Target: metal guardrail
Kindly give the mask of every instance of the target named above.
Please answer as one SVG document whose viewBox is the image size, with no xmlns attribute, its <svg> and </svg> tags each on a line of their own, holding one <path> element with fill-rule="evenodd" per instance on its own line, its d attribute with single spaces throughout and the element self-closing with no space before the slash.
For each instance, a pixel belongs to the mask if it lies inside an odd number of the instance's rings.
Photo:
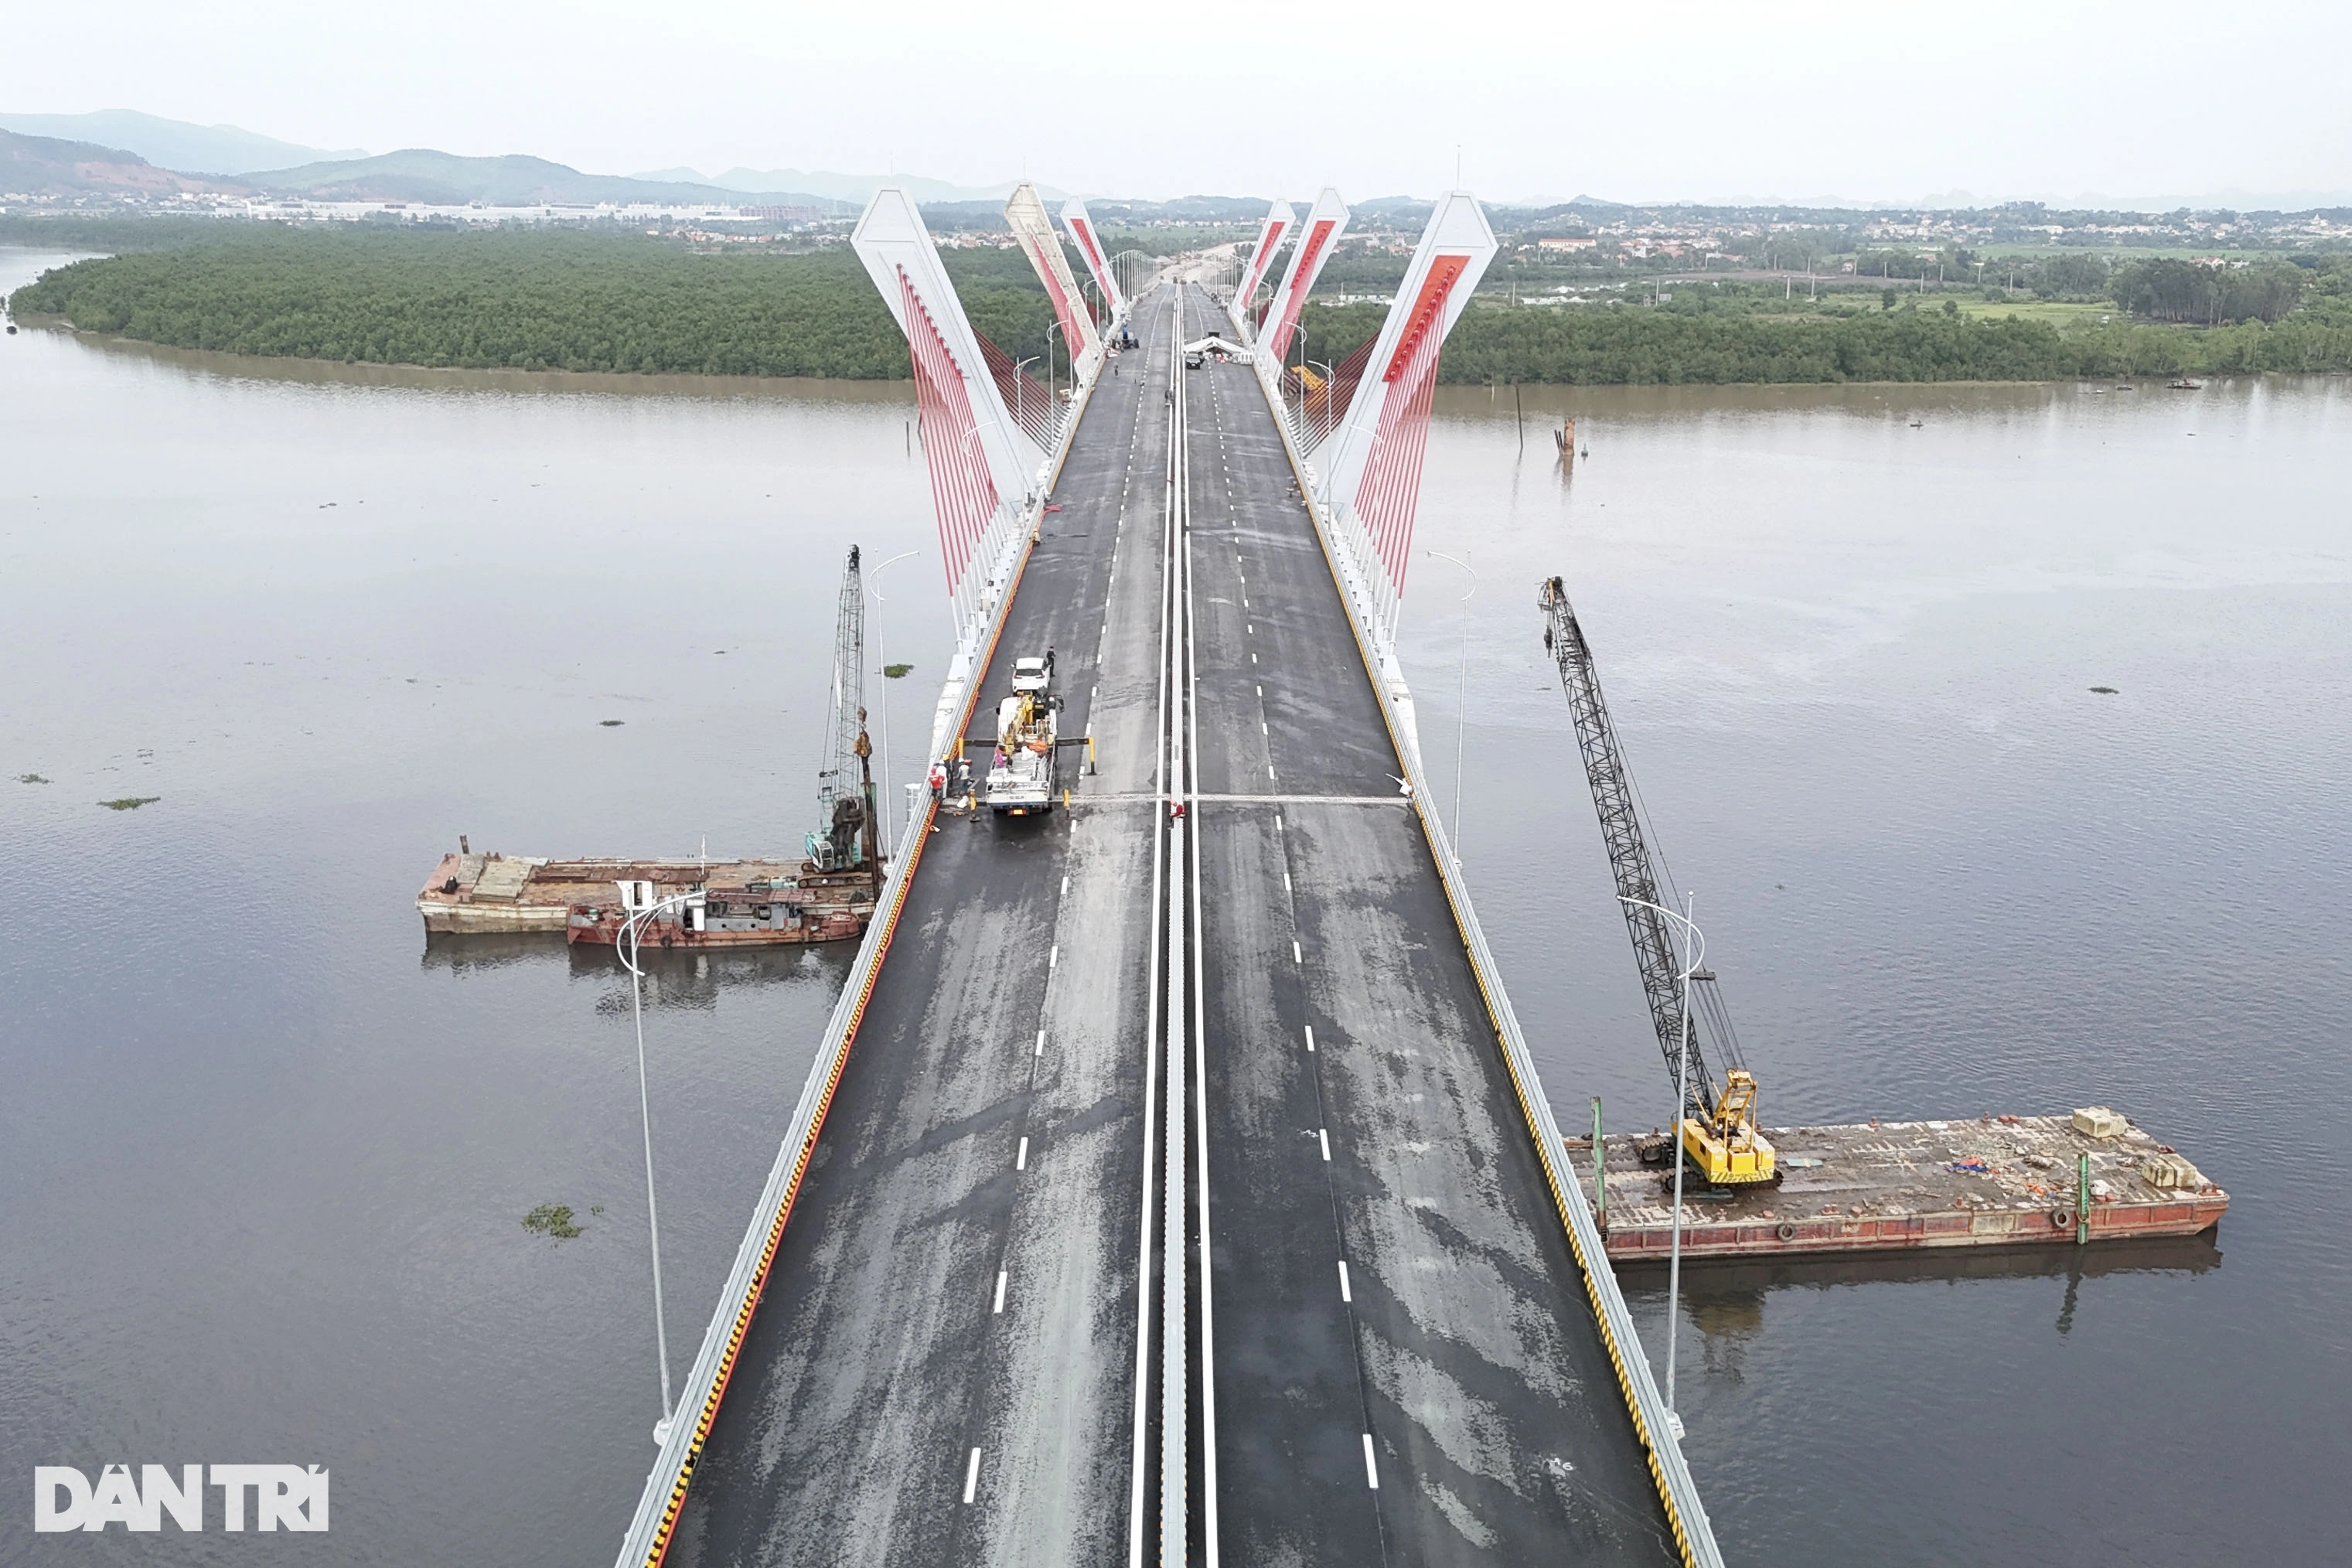
<svg viewBox="0 0 2352 1568">
<path fill-rule="evenodd" d="M 1410 721 L 1401 713 L 1382 671 L 1394 666 L 1393 650 L 1381 645 L 1341 566 L 1347 556 L 1314 500 L 1300 452 L 1282 415 L 1279 395 L 1260 379 L 1362 657 L 1368 676 L 1412 791 L 1412 796 L 1495 1028 L 1548 1181 L 1567 1230 L 1606 1345 L 1686 1568 L 1722 1568 L 1722 1559 L 1706 1510 L 1605 1252 L 1604 1241 L 1566 1157 L 1564 1142 L 1529 1051 L 1433 801 Z"/>
<path fill-rule="evenodd" d="M 919 795 L 909 818 L 898 863 L 892 868 L 835 1010 L 675 1412 L 616 1558 L 616 1568 L 658 1568 L 670 1542 L 685 1498 L 779 1247 L 784 1228 L 877 979 L 925 846 L 936 803 Z M 1023 519 L 1017 561 L 973 653 L 954 733 L 968 724 L 985 672 L 1025 572 L 1031 538 L 1065 462 L 1097 382 L 1089 382 L 1071 410 L 1051 472 L 1033 512 Z"/>
</svg>

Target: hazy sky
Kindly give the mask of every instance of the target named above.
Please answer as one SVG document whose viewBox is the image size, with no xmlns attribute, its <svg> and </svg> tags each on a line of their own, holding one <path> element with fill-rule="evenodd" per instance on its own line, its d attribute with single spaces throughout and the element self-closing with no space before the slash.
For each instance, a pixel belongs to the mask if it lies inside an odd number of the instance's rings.
<svg viewBox="0 0 2352 1568">
<path fill-rule="evenodd" d="M 1458 144 L 1465 184 L 1494 200 L 1585 193 L 1620 199 L 1839 196 L 1901 200 L 1965 189 L 1981 198 L 2290 195 L 2352 201 L 2352 4 L 2345 0 L 2063 0 L 1964 14 L 1886 0 L 1689 0 L 1680 5 L 1206 5 L 1178 24 L 1155 6 L 672 2 L 665 5 L 242 0 L 118 0 L 19 64 L 0 106 L 23 112 L 128 108 L 321 145 L 533 153 L 601 173 L 685 166 L 908 171 L 976 185 L 1025 174 L 1065 188 L 1151 197 L 1198 192 L 1307 195 L 1326 182 L 1358 198 L 1452 184 Z"/>
</svg>

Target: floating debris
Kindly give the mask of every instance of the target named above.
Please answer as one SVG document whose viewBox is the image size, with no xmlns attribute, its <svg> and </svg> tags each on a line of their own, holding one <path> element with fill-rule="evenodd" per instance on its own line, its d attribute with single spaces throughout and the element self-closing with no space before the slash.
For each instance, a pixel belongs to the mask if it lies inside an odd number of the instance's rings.
<svg viewBox="0 0 2352 1568">
<path fill-rule="evenodd" d="M 601 727 L 619 727 L 625 724 L 625 721 L 614 719 L 599 721 Z"/>
<path fill-rule="evenodd" d="M 17 776 L 17 783 L 29 784 L 46 784 L 54 781 L 36 773 L 27 773 Z"/>
<path fill-rule="evenodd" d="M 900 679 L 908 674 L 914 667 L 912 663 L 894 663 L 884 666 L 883 672 L 887 679 Z"/>
<path fill-rule="evenodd" d="M 160 801 L 161 796 L 129 796 L 108 800 L 98 803 L 108 809 L 119 812 L 135 810 L 146 805 Z"/>
<path fill-rule="evenodd" d="M 2100 685 L 2095 685 L 2088 689 L 2092 692 L 2096 694 L 2110 695 L 2118 694 L 2117 689 L 2109 686 Z"/>
<path fill-rule="evenodd" d="M 574 1211 L 570 1205 L 541 1204 L 524 1216 L 521 1223 L 526 1231 L 561 1240 L 576 1238 L 585 1232 L 574 1223 Z"/>
</svg>

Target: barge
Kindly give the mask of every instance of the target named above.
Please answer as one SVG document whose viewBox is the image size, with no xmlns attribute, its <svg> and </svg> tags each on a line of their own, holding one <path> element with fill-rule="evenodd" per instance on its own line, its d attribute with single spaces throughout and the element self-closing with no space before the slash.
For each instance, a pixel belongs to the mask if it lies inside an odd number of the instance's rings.
<svg viewBox="0 0 2352 1568">
<path fill-rule="evenodd" d="M 667 948 L 757 947 L 847 941 L 863 935 L 875 911 L 886 865 L 877 844 L 879 812 L 864 701 L 863 591 L 859 550 L 852 547 L 840 582 L 826 752 L 818 773 L 819 828 L 805 835 L 803 859 L 549 858 L 473 853 L 464 834 L 457 853 L 444 856 L 415 900 L 428 936 L 561 932 L 571 945 L 617 945 L 634 909 L 641 910 L 635 942 Z"/>
<path fill-rule="evenodd" d="M 1682 1210 L 1683 1258 L 1772 1257 L 2087 1242 L 2192 1235 L 2214 1228 L 2229 1206 L 2230 1195 L 2178 1152 L 2124 1117 L 2098 1107 L 2064 1116 L 2015 1116 L 1769 1129 L 1781 1173 L 1776 1184 L 1715 1190 L 1685 1173 Z M 1674 1172 L 1654 1136 L 1604 1135 L 1598 1212 L 1609 1258 L 1618 1264 L 1667 1260 L 1674 1233 Z M 1572 1166 L 1591 1181 L 1592 1139 L 1566 1139 Z"/>
<path fill-rule="evenodd" d="M 667 910 L 646 921 L 643 940 L 649 945 L 696 947 L 774 945 L 849 940 L 862 934 L 875 909 L 879 879 L 873 864 L 827 870 L 814 861 L 591 858 L 560 859 L 460 852 L 446 855 L 415 900 L 428 934 L 561 933 L 572 943 L 613 944 L 625 917 L 618 883 L 650 882 L 660 900 L 677 894 L 701 894 L 700 900 Z"/>
</svg>

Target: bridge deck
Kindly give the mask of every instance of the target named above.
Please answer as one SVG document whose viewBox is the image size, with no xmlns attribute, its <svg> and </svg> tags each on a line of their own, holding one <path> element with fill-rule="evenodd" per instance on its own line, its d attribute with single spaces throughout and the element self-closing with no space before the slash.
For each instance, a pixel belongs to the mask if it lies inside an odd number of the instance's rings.
<svg viewBox="0 0 2352 1568">
<path fill-rule="evenodd" d="M 1254 1563 L 1675 1563 L 1678 1556 L 1418 819 L 1398 796 L 1398 761 L 1339 594 L 1252 371 L 1215 364 L 1192 374 L 1192 567 L 1202 793 L 1281 795 L 1280 804 L 1205 803 L 1199 807 L 1207 950 L 1210 1157 L 1221 1540 L 1228 1562 Z M 1362 1437 L 1370 1435 L 1380 1486 L 1369 1484 Z M 1211 307 L 1196 295 L 1189 310 L 1204 330 Z"/>
<path fill-rule="evenodd" d="M 1678 1559 L 1423 834 L 1393 780 L 1402 770 L 1268 411 L 1247 369 L 1189 373 L 1190 584 L 1209 1205 L 1213 1333 L 1194 1351 L 1213 1379 L 1218 1554 L 1234 1563 L 1673 1563 Z M 1128 1557 L 1139 1458 L 1146 1474 L 1144 1552 L 1157 1557 L 1158 1425 L 1139 1450 L 1139 1406 L 1154 1407 L 1140 1336 L 1158 1242 L 1143 1216 L 1154 859 L 1165 824 L 1154 771 L 1162 740 L 1166 381 L 1178 324 L 1163 292 L 1135 310 L 1145 343 L 1096 390 L 980 689 L 985 713 L 1015 655 L 1055 647 L 1066 733 L 1092 731 L 1100 763 L 1076 812 L 1038 820 L 945 819 L 930 837 L 668 1549 L 672 1564 L 1109 1564 Z M 1197 289 L 1184 301 L 1187 339 L 1217 323 Z"/>
<path fill-rule="evenodd" d="M 1150 860 L 1149 817 L 1158 704 L 1163 384 L 1171 347 L 1160 311 L 1143 352 L 1126 355 L 1095 392 L 997 645 L 975 723 L 985 728 L 1014 656 L 1055 647 L 1065 733 L 1094 732 L 1101 771 L 1085 788 L 1135 797 L 1123 808 L 1028 819 L 942 816 L 922 859 L 692 1487 L 667 1561 L 678 1564 L 1103 1563 L 1126 1555 L 1132 1468 Z M 982 1458 L 970 1507 L 963 1500 L 974 1447 Z"/>
</svg>

